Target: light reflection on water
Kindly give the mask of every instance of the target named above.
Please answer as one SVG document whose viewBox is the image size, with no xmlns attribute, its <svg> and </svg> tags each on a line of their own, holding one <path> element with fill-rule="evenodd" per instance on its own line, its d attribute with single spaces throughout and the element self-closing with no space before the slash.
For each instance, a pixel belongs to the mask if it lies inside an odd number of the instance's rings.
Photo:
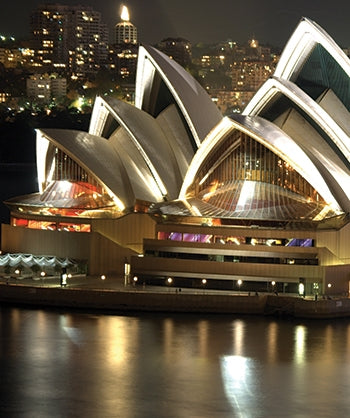
<svg viewBox="0 0 350 418">
<path fill-rule="evenodd" d="M 350 320 L 303 322 L 254 317 L 233 318 L 229 316 L 157 315 L 121 316 L 20 309 L 2 307 L 0 318 L 1 335 L 0 356 L 1 375 L 0 384 L 0 417 L 87 417 L 159 418 L 294 417 L 322 417 L 349 416 L 350 404 L 347 399 L 350 388 Z"/>
<path fill-rule="evenodd" d="M 295 365 L 304 365 L 305 361 L 305 348 L 306 343 L 307 329 L 304 325 L 299 325 L 295 327 L 295 338 L 294 357 L 294 361 Z"/>
</svg>

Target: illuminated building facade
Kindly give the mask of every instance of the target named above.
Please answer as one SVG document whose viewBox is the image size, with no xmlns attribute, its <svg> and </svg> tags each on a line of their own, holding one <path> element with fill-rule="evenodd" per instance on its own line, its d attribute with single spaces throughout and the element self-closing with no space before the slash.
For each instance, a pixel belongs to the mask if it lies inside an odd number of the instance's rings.
<svg viewBox="0 0 350 418">
<path fill-rule="evenodd" d="M 241 113 L 258 89 L 273 73 L 277 62 L 277 55 L 271 51 L 271 47 L 261 46 L 256 39 L 252 39 L 245 45 L 238 46 L 236 42 L 228 41 L 215 45 L 215 47 L 196 48 L 195 57 L 192 62 L 199 67 L 198 74 L 201 80 L 201 83 L 223 113 L 228 116 L 233 113 Z M 197 53 L 202 50 L 201 54 Z"/>
<path fill-rule="evenodd" d="M 26 82 L 27 96 L 32 99 L 35 99 L 46 103 L 50 102 L 52 98 L 56 98 L 65 97 L 67 90 L 67 82 L 66 78 L 59 77 L 55 74 L 50 75 L 46 74 L 34 74 L 27 79 Z"/>
<path fill-rule="evenodd" d="M 143 281 L 172 277 L 174 284 L 200 285 L 205 278 L 208 286 L 224 282 L 232 287 L 240 281 L 241 290 L 271 290 L 271 282 L 277 291 L 296 292 L 300 281 L 309 293 L 349 293 L 350 258 L 347 251 L 350 238 L 349 210 L 350 200 L 349 105 L 350 63 L 345 54 L 318 25 L 307 19 L 302 19 L 286 46 L 275 72 L 260 88 L 241 115 L 224 118 L 205 91 L 182 67 L 155 48 L 140 46 L 134 106 L 108 97 L 97 98 L 88 132 L 46 129 L 37 131 L 37 158 L 39 193 L 12 199 L 7 202 L 11 210 L 11 225 L 2 226 L 2 247 L 4 251 L 54 255 L 88 260 L 89 275 L 107 272 L 136 275 Z"/>
<path fill-rule="evenodd" d="M 121 21 L 115 27 L 115 36 L 114 45 L 110 47 L 108 58 L 110 70 L 115 71 L 118 75 L 119 79 L 128 81 L 130 80 L 135 81 L 138 52 L 138 42 L 137 29 L 130 21 L 130 15 L 127 7 L 123 5 L 121 15 Z"/>
<path fill-rule="evenodd" d="M 138 42 L 138 35 L 137 28 L 130 22 L 130 18 L 128 8 L 123 5 L 121 15 L 121 22 L 117 23 L 115 27 L 115 38 L 114 42 L 117 44 L 125 44 L 136 45 Z"/>
<path fill-rule="evenodd" d="M 17 49 L 0 48 L 0 63 L 4 65 L 5 68 L 15 68 L 19 65 L 23 64 L 23 60 L 22 53 Z"/>
<path fill-rule="evenodd" d="M 181 38 L 166 38 L 156 45 L 158 49 L 166 54 L 171 58 L 184 67 L 186 67 L 192 62 L 191 44 L 188 40 Z"/>
<path fill-rule="evenodd" d="M 51 71 L 62 69 L 74 73 L 77 77 L 96 72 L 106 61 L 108 52 L 108 35 L 107 26 L 102 22 L 100 13 L 95 11 L 90 6 L 72 6 L 55 4 L 53 5 L 47 5 L 38 7 L 31 15 L 31 30 L 37 65 L 43 66 L 44 71 L 50 70 Z"/>
<path fill-rule="evenodd" d="M 232 90 L 237 91 L 251 91 L 256 92 L 261 85 L 272 75 L 274 68 L 271 62 L 253 61 L 240 61 L 233 64 L 230 70 L 230 74 L 232 79 Z"/>
</svg>

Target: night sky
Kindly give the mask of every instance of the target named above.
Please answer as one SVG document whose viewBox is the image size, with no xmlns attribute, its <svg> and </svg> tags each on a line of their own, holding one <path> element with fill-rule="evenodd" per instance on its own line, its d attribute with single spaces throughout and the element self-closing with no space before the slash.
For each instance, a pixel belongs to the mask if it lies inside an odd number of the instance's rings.
<svg viewBox="0 0 350 418">
<path fill-rule="evenodd" d="M 283 0 L 240 0 L 127 0 L 123 2 L 129 7 L 131 22 L 138 27 L 140 43 L 155 43 L 166 37 L 184 37 L 194 44 L 200 41 L 205 42 L 215 42 L 230 39 L 242 43 L 254 36 L 262 43 L 267 43 L 277 46 L 284 46 L 301 17 L 305 16 L 315 21 L 329 33 L 340 46 L 345 47 L 350 46 L 350 26 L 348 22 L 350 14 L 350 1 L 341 0 L 320 0 L 316 1 L 306 0 L 296 0 L 284 2 Z M 30 13 L 36 6 L 46 2 L 38 0 L 12 0 L 2 1 L 0 16 L 0 33 L 25 38 L 29 36 L 29 19 Z M 90 5 L 102 13 L 103 20 L 107 23 L 110 29 L 120 20 L 120 7 L 123 1 L 109 0 L 71 0 L 61 1 L 57 0 L 56 3 L 67 4 L 83 4 Z"/>
</svg>

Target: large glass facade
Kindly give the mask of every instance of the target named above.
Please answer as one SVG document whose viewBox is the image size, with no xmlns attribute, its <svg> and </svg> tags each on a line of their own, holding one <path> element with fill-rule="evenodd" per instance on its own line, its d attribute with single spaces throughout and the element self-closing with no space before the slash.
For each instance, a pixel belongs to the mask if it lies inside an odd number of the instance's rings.
<svg viewBox="0 0 350 418">
<path fill-rule="evenodd" d="M 50 221 L 34 220 L 23 218 L 11 217 L 11 225 L 14 226 L 27 228 L 32 229 L 37 229 L 53 231 L 78 232 L 91 232 L 91 224 L 84 224 L 69 222 L 55 222 L 51 220 Z"/>
<path fill-rule="evenodd" d="M 41 202 L 51 207 L 64 208 L 80 208 L 84 210 L 95 209 L 114 206 L 114 202 L 104 190 L 99 186 L 84 182 L 75 182 L 66 180 L 56 181 L 49 185 L 40 197 Z"/>
<path fill-rule="evenodd" d="M 83 182 L 88 183 L 95 186 L 98 186 L 96 179 L 87 172 L 66 154 L 60 149 L 56 148 L 55 152 L 54 165 L 54 171 L 52 180 L 58 181 L 65 180 L 70 181 Z"/>
<path fill-rule="evenodd" d="M 16 198 L 7 200 L 6 204 L 10 206 L 13 212 L 17 212 L 20 216 L 27 215 L 76 217 L 91 218 L 111 217 L 120 216 L 120 212 L 114 201 L 107 191 L 97 180 L 97 179 L 62 151 L 57 148 L 54 151 L 54 155 L 51 174 L 47 181 L 46 187 L 42 193 L 36 193 L 22 197 L 20 204 Z M 51 228 L 51 222 L 46 223 L 41 221 L 37 228 L 34 221 L 33 225 L 26 225 L 30 228 L 49 229 Z M 60 230 L 83 231 L 78 227 L 72 227 L 63 225 L 51 229 Z M 82 228 L 86 232 L 86 228 Z"/>
<path fill-rule="evenodd" d="M 91 209 L 95 209 L 114 206 L 114 202 L 96 179 L 79 165 L 60 149 L 56 148 L 55 153 L 53 174 L 50 183 L 40 197 L 41 202 L 45 203 L 51 207 L 64 208 L 68 207 L 75 208 L 81 208 L 86 210 Z"/>
<path fill-rule="evenodd" d="M 236 131 L 210 154 L 197 173 L 196 179 L 188 191 L 188 199 L 195 198 L 197 207 L 203 216 L 212 216 L 238 218 L 244 217 L 252 219 L 274 219 L 278 220 L 293 219 L 314 219 L 325 208 L 326 203 L 318 193 L 304 178 L 285 161 L 254 139 L 239 131 Z M 328 216 L 335 215 L 328 211 Z"/>
<path fill-rule="evenodd" d="M 322 45 L 317 44 L 306 62 L 299 72 L 295 77 L 295 84 L 301 88 L 311 97 L 315 100 L 327 89 L 331 89 L 350 112 L 350 78 L 333 57 L 326 51 Z"/>
<path fill-rule="evenodd" d="M 170 232 L 159 231 L 157 235 L 157 240 L 166 240 L 182 242 L 193 242 L 209 244 L 219 244 L 252 245 L 280 246 L 291 247 L 315 247 L 314 239 L 310 238 L 282 238 L 260 237 L 248 237 L 237 235 L 200 234 L 200 233 Z"/>
</svg>

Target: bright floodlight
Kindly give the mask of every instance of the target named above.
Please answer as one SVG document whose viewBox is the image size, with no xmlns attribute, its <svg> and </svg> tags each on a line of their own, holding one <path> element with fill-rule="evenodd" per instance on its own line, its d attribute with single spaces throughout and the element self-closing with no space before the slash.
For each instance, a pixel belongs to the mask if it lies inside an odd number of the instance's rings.
<svg viewBox="0 0 350 418">
<path fill-rule="evenodd" d="M 299 295 L 304 295 L 305 287 L 303 283 L 299 283 Z"/>
<path fill-rule="evenodd" d="M 128 21 L 130 20 L 128 8 L 124 5 L 122 8 L 121 15 L 121 19 L 124 21 Z"/>
</svg>

